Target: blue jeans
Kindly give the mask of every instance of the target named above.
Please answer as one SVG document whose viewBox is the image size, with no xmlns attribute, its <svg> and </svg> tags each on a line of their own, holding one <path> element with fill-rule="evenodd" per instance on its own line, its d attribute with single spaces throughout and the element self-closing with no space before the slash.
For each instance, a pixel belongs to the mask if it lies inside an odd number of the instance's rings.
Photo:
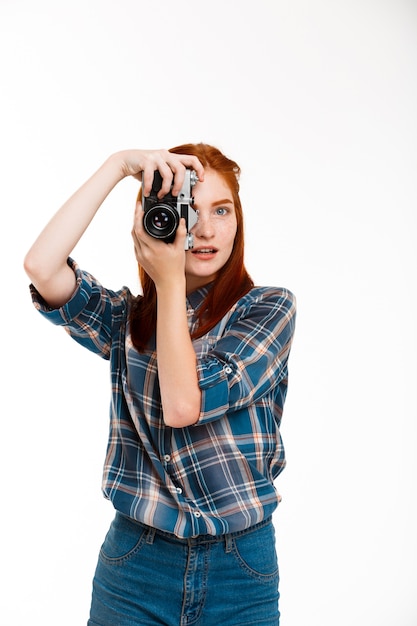
<svg viewBox="0 0 417 626">
<path fill-rule="evenodd" d="M 278 593 L 279 580 L 274 529 L 271 518 L 246 530 L 219 537 L 205 536 L 189 539 L 179 539 L 170 534 L 154 530 L 117 512 L 101 549 L 94 580 L 89 626 L 279 626 Z"/>
</svg>

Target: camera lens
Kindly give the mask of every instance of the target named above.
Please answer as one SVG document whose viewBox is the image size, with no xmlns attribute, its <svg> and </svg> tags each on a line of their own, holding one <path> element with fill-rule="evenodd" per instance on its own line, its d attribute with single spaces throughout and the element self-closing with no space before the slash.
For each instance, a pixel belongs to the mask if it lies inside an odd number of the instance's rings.
<svg viewBox="0 0 417 626">
<path fill-rule="evenodd" d="M 162 230 L 166 228 L 169 223 L 170 218 L 169 218 L 168 214 L 164 211 L 158 211 L 158 212 L 151 216 L 151 222 L 153 227 L 158 230 Z"/>
<path fill-rule="evenodd" d="M 143 222 L 146 232 L 152 236 L 152 237 L 166 240 L 171 238 L 174 239 L 176 230 L 178 226 L 179 220 L 178 214 L 171 206 L 162 204 L 153 207 L 146 211 L 144 215 Z"/>
</svg>

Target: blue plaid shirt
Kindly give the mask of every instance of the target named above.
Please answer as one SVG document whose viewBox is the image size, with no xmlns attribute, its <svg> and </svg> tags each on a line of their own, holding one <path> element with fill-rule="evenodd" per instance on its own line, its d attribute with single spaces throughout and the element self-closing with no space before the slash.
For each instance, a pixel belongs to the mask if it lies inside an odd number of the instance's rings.
<svg viewBox="0 0 417 626">
<path fill-rule="evenodd" d="M 255 287 L 237 302 L 223 319 L 205 335 L 193 342 L 197 357 L 198 378 L 202 394 L 200 419 L 196 425 L 183 428 L 170 428 L 163 421 L 157 371 L 157 357 L 154 344 L 143 354 L 133 347 L 129 330 L 129 308 L 133 297 L 127 287 L 115 292 L 105 288 L 90 274 L 79 269 L 75 262 L 68 259 L 77 277 L 77 289 L 70 301 L 59 309 L 50 309 L 31 285 L 31 293 L 36 308 L 54 324 L 63 326 L 77 342 L 110 362 L 111 378 L 110 432 L 103 474 L 103 493 L 119 511 L 141 522 L 184 538 L 204 534 L 219 535 L 248 528 L 272 514 L 279 502 L 272 482 L 285 466 L 285 456 L 279 430 L 288 382 L 288 358 L 295 325 L 295 298 L 288 290 L 271 287 Z M 196 327 L 196 314 L 209 287 L 205 287 L 190 294 L 186 301 L 190 332 Z"/>
</svg>

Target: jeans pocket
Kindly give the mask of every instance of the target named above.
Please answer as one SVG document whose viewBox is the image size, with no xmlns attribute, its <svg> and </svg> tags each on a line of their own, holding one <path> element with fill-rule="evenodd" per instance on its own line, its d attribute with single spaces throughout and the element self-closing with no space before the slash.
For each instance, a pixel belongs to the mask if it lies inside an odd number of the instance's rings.
<svg viewBox="0 0 417 626">
<path fill-rule="evenodd" d="M 121 564 L 126 561 L 138 552 L 146 540 L 147 530 L 138 524 L 123 515 L 117 514 L 112 523 L 103 543 L 100 550 L 100 559 L 106 563 L 111 564 Z"/>
<path fill-rule="evenodd" d="M 239 564 L 247 574 L 259 581 L 269 582 L 278 578 L 279 574 L 277 556 L 275 546 L 275 534 L 273 524 L 271 523 L 258 529 L 241 535 L 234 538 L 232 551 Z"/>
</svg>

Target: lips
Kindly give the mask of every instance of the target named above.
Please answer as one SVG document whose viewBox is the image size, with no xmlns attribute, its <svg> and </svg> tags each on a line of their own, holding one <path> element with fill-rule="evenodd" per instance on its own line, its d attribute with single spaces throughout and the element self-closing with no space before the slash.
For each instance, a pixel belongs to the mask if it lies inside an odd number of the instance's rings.
<svg viewBox="0 0 417 626">
<path fill-rule="evenodd" d="M 196 248 L 192 249 L 192 254 L 197 255 L 203 255 L 201 256 L 207 255 L 207 256 L 215 254 L 217 252 L 217 248 L 201 247 L 200 248 Z"/>
</svg>

